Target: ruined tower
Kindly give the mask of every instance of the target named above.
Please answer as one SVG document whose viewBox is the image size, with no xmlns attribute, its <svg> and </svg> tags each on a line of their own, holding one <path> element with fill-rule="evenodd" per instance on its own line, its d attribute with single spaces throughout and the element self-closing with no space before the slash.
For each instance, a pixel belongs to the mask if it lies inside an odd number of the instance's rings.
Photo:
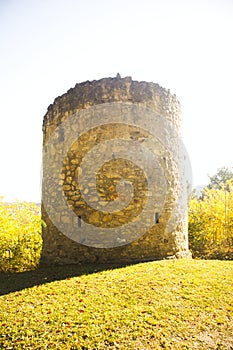
<svg viewBox="0 0 233 350">
<path fill-rule="evenodd" d="M 80 83 L 63 95 L 56 98 L 53 104 L 49 106 L 43 122 L 43 173 L 42 196 L 42 218 L 47 225 L 43 229 L 43 248 L 42 259 L 46 262 L 65 263 L 122 262 L 142 261 L 172 257 L 189 257 L 187 225 L 187 190 L 188 186 L 187 169 L 187 156 L 180 137 L 180 105 L 175 96 L 165 89 L 154 83 L 133 81 L 130 77 L 122 78 L 118 74 L 116 78 L 106 78 L 96 81 Z"/>
</svg>

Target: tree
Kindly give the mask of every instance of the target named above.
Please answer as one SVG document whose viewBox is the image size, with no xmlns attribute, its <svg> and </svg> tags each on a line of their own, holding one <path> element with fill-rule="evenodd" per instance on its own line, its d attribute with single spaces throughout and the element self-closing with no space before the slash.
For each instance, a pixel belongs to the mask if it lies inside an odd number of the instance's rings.
<svg viewBox="0 0 233 350">
<path fill-rule="evenodd" d="M 206 187 L 209 189 L 215 188 L 216 189 L 220 189 L 222 185 L 226 185 L 226 182 L 233 179 L 233 171 L 226 167 L 221 167 L 223 168 L 219 168 L 216 174 L 211 177 L 209 177 L 210 179 L 210 184 Z"/>
</svg>

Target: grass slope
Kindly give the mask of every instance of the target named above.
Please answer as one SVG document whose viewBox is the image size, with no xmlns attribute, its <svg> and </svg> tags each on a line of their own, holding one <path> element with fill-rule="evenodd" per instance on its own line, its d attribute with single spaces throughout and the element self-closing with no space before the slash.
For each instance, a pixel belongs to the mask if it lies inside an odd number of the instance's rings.
<svg viewBox="0 0 233 350">
<path fill-rule="evenodd" d="M 76 266 L 69 266 L 35 271 L 30 274 L 1 274 L 0 278 L 3 294 L 0 298 L 0 349 L 80 349 L 84 350 L 91 349 L 197 349 L 233 349 L 233 301 L 232 292 L 233 262 L 219 261 L 180 260 L 143 263 L 125 267 L 102 270 L 94 268 L 99 271 L 83 270 Z M 26 275 L 25 285 L 29 287 L 17 292 L 16 282 L 21 278 L 21 284 Z M 9 293 L 10 285 L 13 291 Z"/>
</svg>

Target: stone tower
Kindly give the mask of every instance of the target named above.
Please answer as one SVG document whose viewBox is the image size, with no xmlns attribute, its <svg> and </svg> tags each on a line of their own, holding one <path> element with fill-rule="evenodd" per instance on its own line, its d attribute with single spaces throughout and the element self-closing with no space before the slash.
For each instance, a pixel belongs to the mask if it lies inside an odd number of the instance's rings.
<svg viewBox="0 0 233 350">
<path fill-rule="evenodd" d="M 43 229 L 43 246 L 42 261 L 47 262 L 63 263 L 122 262 L 142 261 L 172 257 L 189 257 L 187 226 L 187 155 L 180 139 L 180 105 L 175 96 L 157 84 L 134 81 L 129 77 L 121 78 L 119 73 L 116 78 L 105 78 L 100 80 L 78 84 L 63 95 L 56 98 L 53 104 L 49 106 L 43 122 L 43 173 L 42 196 L 42 218 L 47 225 Z"/>
</svg>

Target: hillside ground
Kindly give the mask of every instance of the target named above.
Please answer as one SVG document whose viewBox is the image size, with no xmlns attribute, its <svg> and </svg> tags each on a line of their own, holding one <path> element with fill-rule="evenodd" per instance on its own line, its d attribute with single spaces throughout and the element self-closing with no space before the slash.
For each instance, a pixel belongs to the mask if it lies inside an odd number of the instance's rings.
<svg viewBox="0 0 233 350">
<path fill-rule="evenodd" d="M 222 349 L 233 350 L 233 261 L 180 260 L 165 260 L 118 267 L 114 266 L 89 266 L 82 268 L 74 265 L 59 267 L 40 268 L 39 270 L 14 274 L 6 273 L 0 273 L 0 288 L 2 296 L 0 298 L 0 349 L 52 349 L 87 350 L 102 349 L 128 349 L 146 349 L 204 349 Z"/>
</svg>

